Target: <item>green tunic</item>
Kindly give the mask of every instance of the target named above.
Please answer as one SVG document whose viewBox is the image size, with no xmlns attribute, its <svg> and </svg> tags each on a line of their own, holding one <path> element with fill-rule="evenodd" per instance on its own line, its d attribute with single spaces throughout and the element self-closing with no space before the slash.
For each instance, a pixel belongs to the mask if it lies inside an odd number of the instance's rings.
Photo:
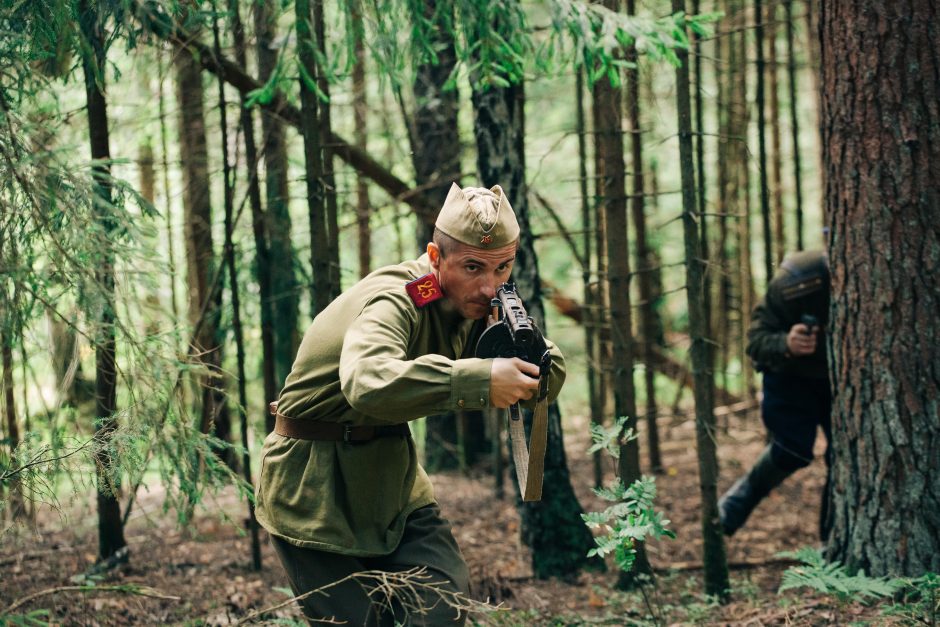
<svg viewBox="0 0 940 627">
<path fill-rule="evenodd" d="M 431 272 L 427 254 L 416 260 L 377 270 L 349 289 L 318 315 L 307 330 L 279 400 L 278 412 L 292 419 L 328 421 L 357 425 L 398 424 L 428 415 L 489 406 L 490 359 L 462 358 L 475 321 L 463 319 L 444 298 L 418 308 L 406 293 L 405 283 Z M 258 520 L 268 531 L 298 546 L 358 556 L 386 555 L 396 549 L 408 514 L 434 502 L 433 489 L 425 472 L 418 463 L 413 439 L 389 436 L 362 443 L 300 440 L 270 433 L 265 440 L 256 495 Z M 549 390 L 554 398 L 564 379 L 564 361 L 559 351 L 549 342 L 554 358 Z"/>
</svg>

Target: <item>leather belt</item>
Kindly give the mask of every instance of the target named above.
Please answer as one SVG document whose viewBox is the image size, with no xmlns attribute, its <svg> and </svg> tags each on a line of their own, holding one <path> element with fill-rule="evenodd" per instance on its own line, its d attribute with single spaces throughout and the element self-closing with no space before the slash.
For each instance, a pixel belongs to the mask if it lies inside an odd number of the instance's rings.
<svg viewBox="0 0 940 627">
<path fill-rule="evenodd" d="M 272 414 L 276 417 L 275 427 L 274 431 L 279 435 L 296 439 L 358 443 L 367 442 L 377 438 L 386 437 L 410 437 L 410 429 L 406 423 L 391 425 L 350 425 L 346 424 L 305 419 L 295 419 L 289 418 L 277 412 L 275 403 L 271 403 Z"/>
</svg>

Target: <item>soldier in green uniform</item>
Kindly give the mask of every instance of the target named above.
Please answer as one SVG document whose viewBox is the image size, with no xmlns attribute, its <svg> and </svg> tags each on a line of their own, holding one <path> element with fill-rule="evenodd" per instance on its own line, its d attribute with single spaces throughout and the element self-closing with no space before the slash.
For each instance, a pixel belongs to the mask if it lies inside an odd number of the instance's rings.
<svg viewBox="0 0 940 627">
<path fill-rule="evenodd" d="M 345 292 L 316 317 L 305 334 L 275 409 L 277 426 L 264 442 L 257 496 L 257 517 L 269 533 L 296 595 L 331 586 L 302 600 L 305 614 L 309 620 L 332 618 L 351 624 L 462 624 L 466 618 L 426 588 L 421 588 L 426 613 L 410 612 L 399 603 L 390 611 L 377 606 L 357 580 L 334 583 L 365 570 L 404 571 L 416 566 L 426 567 L 434 583 L 446 591 L 469 594 L 467 566 L 438 507 L 429 478 L 418 463 L 407 421 L 463 408 L 505 407 L 531 398 L 537 390 L 539 367 L 518 359 L 472 357 L 476 339 L 485 327 L 495 290 L 510 277 L 521 231 L 502 188 L 461 188 L 453 185 L 438 217 L 434 237 L 421 258 L 376 270 Z M 553 359 L 549 385 L 550 399 L 556 397 L 564 378 L 563 356 L 549 343 Z"/>
</svg>

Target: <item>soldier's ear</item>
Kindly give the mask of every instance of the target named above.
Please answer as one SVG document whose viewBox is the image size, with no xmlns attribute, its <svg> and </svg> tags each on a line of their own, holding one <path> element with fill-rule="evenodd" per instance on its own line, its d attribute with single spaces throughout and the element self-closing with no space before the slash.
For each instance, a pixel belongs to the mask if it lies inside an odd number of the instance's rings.
<svg viewBox="0 0 940 627">
<path fill-rule="evenodd" d="M 427 253 L 429 257 L 430 262 L 433 269 L 438 270 L 440 265 L 441 254 L 438 245 L 433 242 L 429 242 L 427 245 Z"/>
</svg>

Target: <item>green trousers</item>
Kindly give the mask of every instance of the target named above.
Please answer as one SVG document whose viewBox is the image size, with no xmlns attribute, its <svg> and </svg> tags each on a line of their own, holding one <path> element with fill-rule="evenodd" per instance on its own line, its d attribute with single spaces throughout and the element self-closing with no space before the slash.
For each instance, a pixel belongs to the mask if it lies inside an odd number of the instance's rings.
<svg viewBox="0 0 940 627">
<path fill-rule="evenodd" d="M 388 555 L 363 558 L 298 547 L 271 535 L 274 547 L 287 573 L 293 593 L 297 596 L 309 591 L 327 587 L 322 591 L 313 594 L 300 601 L 306 618 L 314 624 L 321 624 L 324 619 L 343 621 L 349 626 L 420 625 L 463 625 L 467 616 L 448 604 L 434 589 L 469 596 L 469 575 L 466 564 L 453 537 L 449 522 L 442 517 L 438 506 L 434 504 L 416 510 L 408 517 L 402 539 L 395 551 Z M 348 576 L 366 571 L 402 572 L 417 567 L 426 567 L 428 578 L 420 580 L 423 585 L 393 590 L 390 597 L 384 588 L 375 589 L 377 582 L 374 578 L 355 578 L 330 586 Z"/>
</svg>

